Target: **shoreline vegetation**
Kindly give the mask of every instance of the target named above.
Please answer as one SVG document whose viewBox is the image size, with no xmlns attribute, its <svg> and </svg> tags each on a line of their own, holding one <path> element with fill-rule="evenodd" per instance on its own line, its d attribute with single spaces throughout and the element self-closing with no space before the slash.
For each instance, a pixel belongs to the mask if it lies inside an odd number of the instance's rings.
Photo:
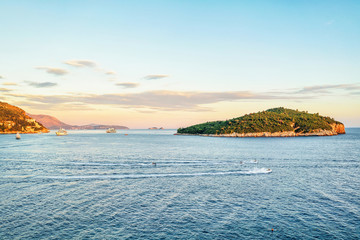
<svg viewBox="0 0 360 240">
<path fill-rule="evenodd" d="M 329 136 L 341 134 L 345 134 L 345 128 L 343 124 L 329 117 L 320 116 L 318 113 L 312 114 L 305 111 L 300 111 L 279 107 L 256 113 L 247 114 L 240 117 L 224 121 L 218 121 L 208 122 L 178 129 L 176 135 L 191 135 L 217 137 L 287 137 L 310 136 Z"/>
<path fill-rule="evenodd" d="M 47 133 L 50 131 L 34 119 L 26 115 L 25 111 L 17 107 L 4 102 L 0 102 L 0 134 L 14 134 L 19 133 L 23 134 L 40 133 Z"/>
</svg>

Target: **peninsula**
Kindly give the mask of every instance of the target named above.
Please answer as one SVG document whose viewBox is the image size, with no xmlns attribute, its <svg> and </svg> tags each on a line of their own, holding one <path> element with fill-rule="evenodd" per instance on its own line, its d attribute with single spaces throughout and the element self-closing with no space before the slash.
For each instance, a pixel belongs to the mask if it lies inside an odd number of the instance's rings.
<svg viewBox="0 0 360 240">
<path fill-rule="evenodd" d="M 0 102 L 0 134 L 5 134 L 18 133 L 16 132 L 23 133 L 39 133 L 43 132 L 45 133 L 50 131 L 43 126 L 43 125 L 27 115 L 22 109 L 4 102 Z"/>
<path fill-rule="evenodd" d="M 44 114 L 38 115 L 32 114 L 28 114 L 29 116 L 33 118 L 47 128 L 53 130 L 57 129 L 62 128 L 69 130 L 88 130 L 107 129 L 111 128 L 118 129 L 130 129 L 126 126 L 114 125 L 92 124 L 84 125 L 71 125 L 63 122 L 52 116 L 48 115 L 42 115 Z"/>
<path fill-rule="evenodd" d="M 279 107 L 256 113 L 247 114 L 240 117 L 224 121 L 216 121 L 199 124 L 184 128 L 179 128 L 177 131 L 177 135 L 195 135 L 219 137 L 285 137 L 308 136 L 328 136 L 341 134 L 345 134 L 345 128 L 343 124 L 329 117 L 320 116 L 318 113 L 312 114 L 305 111 L 300 111 Z"/>
</svg>

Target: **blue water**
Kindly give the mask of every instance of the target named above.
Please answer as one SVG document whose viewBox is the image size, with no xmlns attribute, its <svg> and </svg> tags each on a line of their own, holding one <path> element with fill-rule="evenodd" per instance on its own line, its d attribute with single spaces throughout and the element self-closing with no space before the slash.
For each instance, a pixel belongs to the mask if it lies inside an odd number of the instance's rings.
<svg viewBox="0 0 360 240">
<path fill-rule="evenodd" d="M 347 135 L 326 137 L 272 138 L 218 138 L 187 136 L 173 136 L 174 130 L 122 130 L 116 134 L 107 134 L 100 131 L 70 131 L 68 136 L 58 137 L 53 133 L 38 135 L 22 135 L 22 140 L 15 140 L 15 135 L 0 135 L 0 239 L 315 239 L 360 239 L 360 129 L 347 129 Z M 269 167 L 273 173 L 265 172 Z"/>
</svg>

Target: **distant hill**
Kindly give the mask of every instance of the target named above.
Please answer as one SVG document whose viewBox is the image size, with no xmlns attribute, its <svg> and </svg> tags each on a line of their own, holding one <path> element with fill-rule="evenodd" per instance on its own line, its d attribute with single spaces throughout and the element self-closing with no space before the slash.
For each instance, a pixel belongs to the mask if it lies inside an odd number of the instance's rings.
<svg viewBox="0 0 360 240">
<path fill-rule="evenodd" d="M 49 130 L 40 123 L 26 114 L 25 111 L 17 107 L 4 102 L 0 102 L 0 133 L 17 133 L 15 132 L 24 133 L 30 133 L 49 132 Z"/>
<path fill-rule="evenodd" d="M 128 127 L 124 126 L 114 125 L 110 125 L 92 124 L 77 126 L 79 125 L 73 125 L 67 124 L 50 115 L 41 115 L 27 114 L 30 116 L 35 119 L 46 127 L 50 129 L 59 129 L 60 127 L 65 129 L 72 130 L 80 130 L 85 129 L 89 130 L 98 129 L 106 129 L 110 128 L 121 129 L 128 129 Z"/>
<path fill-rule="evenodd" d="M 72 126 L 63 122 L 62 122 L 56 118 L 49 115 L 41 115 L 27 114 L 31 117 L 35 119 L 39 122 L 43 124 L 46 128 L 51 129 L 59 129 L 60 127 L 66 129 L 71 129 Z"/>
<path fill-rule="evenodd" d="M 317 114 L 311 114 L 307 112 L 289 109 L 281 107 L 271 109 L 257 113 L 247 114 L 241 117 L 235 118 L 230 120 L 209 122 L 178 129 L 178 134 L 208 135 L 213 136 L 242 137 L 279 137 L 302 136 L 324 136 L 341 134 L 345 134 L 345 128 L 343 124 L 329 117 L 324 117 Z"/>
</svg>

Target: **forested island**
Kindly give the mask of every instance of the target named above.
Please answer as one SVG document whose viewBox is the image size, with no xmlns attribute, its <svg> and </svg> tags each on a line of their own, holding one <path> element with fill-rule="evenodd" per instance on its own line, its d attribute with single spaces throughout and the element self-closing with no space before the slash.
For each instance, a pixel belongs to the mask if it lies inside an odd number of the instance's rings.
<svg viewBox="0 0 360 240">
<path fill-rule="evenodd" d="M 345 134 L 345 128 L 343 124 L 329 117 L 320 116 L 318 113 L 312 114 L 305 111 L 300 111 L 279 107 L 256 113 L 247 114 L 240 117 L 224 121 L 216 121 L 199 124 L 184 128 L 180 128 L 176 131 L 178 135 L 198 135 L 220 137 L 284 137 L 307 136 L 328 136 L 340 134 Z"/>
<path fill-rule="evenodd" d="M 5 134 L 18 133 L 16 132 L 23 133 L 30 133 L 49 132 L 49 130 L 43 126 L 43 125 L 27 115 L 26 115 L 25 111 L 17 107 L 4 102 L 0 102 L 0 134 Z"/>
</svg>

